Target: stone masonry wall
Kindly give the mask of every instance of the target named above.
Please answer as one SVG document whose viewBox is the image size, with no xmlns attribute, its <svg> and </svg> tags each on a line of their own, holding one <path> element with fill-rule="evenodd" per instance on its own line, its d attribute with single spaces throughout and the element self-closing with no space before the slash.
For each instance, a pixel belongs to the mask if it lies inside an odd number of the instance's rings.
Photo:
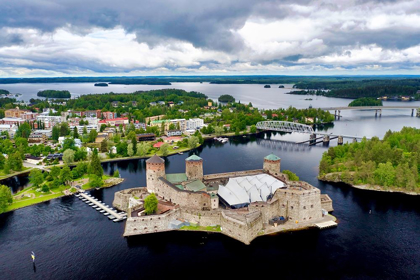
<svg viewBox="0 0 420 280">
<path fill-rule="evenodd" d="M 171 184 L 170 182 L 163 178 L 159 178 L 158 183 L 157 182 L 155 192 L 164 199 L 168 200 L 173 203 L 180 205 L 182 207 L 192 208 L 200 210 L 204 208 L 209 209 L 211 208 L 211 200 L 210 195 L 204 192 L 198 191 L 200 192 L 194 192 L 185 190 L 181 190 Z"/>
<path fill-rule="evenodd" d="M 277 176 L 280 174 L 280 160 L 275 161 L 264 159 L 263 168 L 264 171 L 267 172 L 272 175 Z"/>
<path fill-rule="evenodd" d="M 220 225 L 221 221 L 221 211 L 199 211 L 192 209 L 187 209 L 183 208 L 182 210 L 181 208 L 181 218 L 184 219 L 189 222 L 194 221 L 198 223 L 202 226 L 209 226 Z"/>
<path fill-rule="evenodd" d="M 146 188 L 142 187 L 143 188 L 135 188 L 123 190 L 119 191 L 114 194 L 113 207 L 117 208 L 118 210 L 127 212 L 128 211 L 129 199 L 131 196 L 138 196 L 142 193 L 144 193 Z"/>
<path fill-rule="evenodd" d="M 169 226 L 169 222 L 176 219 L 180 218 L 180 213 L 179 209 L 174 209 L 164 214 L 159 215 L 155 215 L 136 217 L 131 217 L 127 218 L 125 227 L 124 236 L 128 236 L 135 235 L 151 233 L 167 231 L 170 231 Z"/>
<path fill-rule="evenodd" d="M 150 192 L 156 192 L 156 186 L 158 182 L 160 177 L 166 177 L 164 163 L 146 163 L 146 172 L 147 190 Z"/>
<path fill-rule="evenodd" d="M 263 224 L 261 214 L 258 218 L 247 224 L 247 223 L 234 219 L 226 215 L 222 211 L 221 220 L 222 233 L 240 241 L 246 244 L 250 244 L 251 241 L 257 236 L 259 231 L 263 229 Z"/>
<path fill-rule="evenodd" d="M 203 178 L 203 161 L 201 160 L 199 161 L 186 161 L 186 175 L 189 181 L 190 180 L 202 180 Z"/>
</svg>

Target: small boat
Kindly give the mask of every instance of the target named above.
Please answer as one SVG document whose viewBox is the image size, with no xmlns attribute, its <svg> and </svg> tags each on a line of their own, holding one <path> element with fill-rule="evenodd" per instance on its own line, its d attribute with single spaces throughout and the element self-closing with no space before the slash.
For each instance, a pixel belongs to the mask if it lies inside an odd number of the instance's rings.
<svg viewBox="0 0 420 280">
<path fill-rule="evenodd" d="M 181 155 L 184 153 L 182 152 L 177 153 Z"/>
<path fill-rule="evenodd" d="M 31 255 L 33 262 L 35 262 L 35 254 L 32 250 Z"/>
</svg>

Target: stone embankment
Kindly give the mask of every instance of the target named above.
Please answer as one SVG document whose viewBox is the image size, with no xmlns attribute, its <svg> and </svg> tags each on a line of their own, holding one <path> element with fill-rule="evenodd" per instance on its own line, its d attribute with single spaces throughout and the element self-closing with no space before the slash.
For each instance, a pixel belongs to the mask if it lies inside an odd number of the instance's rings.
<svg viewBox="0 0 420 280">
<path fill-rule="evenodd" d="M 381 192 L 398 193 L 410 195 L 420 195 L 420 193 L 418 192 L 411 191 L 394 188 L 390 187 L 386 189 L 383 186 L 366 184 L 362 185 L 357 185 L 348 183 L 341 180 L 341 176 L 342 172 L 336 172 L 332 173 L 328 173 L 324 175 L 320 176 L 318 176 L 318 180 L 329 183 L 341 183 L 357 189 L 375 191 Z"/>
</svg>

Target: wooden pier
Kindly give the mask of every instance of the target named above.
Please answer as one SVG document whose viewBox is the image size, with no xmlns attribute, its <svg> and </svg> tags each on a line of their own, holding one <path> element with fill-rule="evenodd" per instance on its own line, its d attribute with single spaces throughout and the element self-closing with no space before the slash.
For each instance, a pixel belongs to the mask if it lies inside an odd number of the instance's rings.
<svg viewBox="0 0 420 280">
<path fill-rule="evenodd" d="M 127 214 L 123 212 L 118 212 L 112 208 L 88 194 L 84 193 L 79 193 L 74 195 L 77 197 L 101 213 L 102 213 L 110 219 L 114 221 L 115 222 L 121 221 L 127 218 Z"/>
</svg>

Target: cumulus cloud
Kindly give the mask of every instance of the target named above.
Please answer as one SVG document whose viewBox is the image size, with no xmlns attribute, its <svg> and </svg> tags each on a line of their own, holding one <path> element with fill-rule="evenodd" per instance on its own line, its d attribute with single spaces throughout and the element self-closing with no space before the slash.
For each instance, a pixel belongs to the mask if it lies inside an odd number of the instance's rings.
<svg viewBox="0 0 420 280">
<path fill-rule="evenodd" d="M 166 74 L 188 73 L 205 74 L 233 74 L 237 73 L 292 74 L 307 73 L 322 74 L 334 72 L 345 73 L 356 71 L 385 72 L 418 71 L 420 63 L 420 0 L 395 1 L 319 0 L 284 1 L 268 0 L 255 1 L 249 0 L 180 1 L 162 0 L 149 1 L 127 0 L 123 1 L 105 0 L 100 1 L 88 0 L 3 0 L 0 21 L 0 76 L 57 75 L 124 74 L 130 75 L 135 73 Z"/>
</svg>

